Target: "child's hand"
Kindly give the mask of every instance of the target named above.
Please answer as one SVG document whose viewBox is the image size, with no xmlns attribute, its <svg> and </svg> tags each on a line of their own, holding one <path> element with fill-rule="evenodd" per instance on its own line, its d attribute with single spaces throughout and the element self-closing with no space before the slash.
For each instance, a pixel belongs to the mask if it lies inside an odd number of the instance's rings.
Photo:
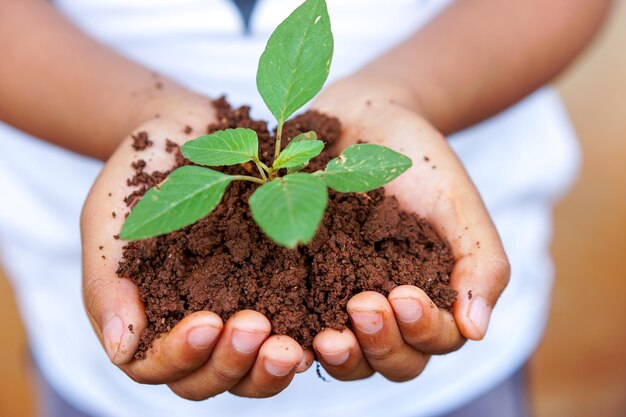
<svg viewBox="0 0 626 417">
<path fill-rule="evenodd" d="M 110 359 L 135 381 L 150 384 L 167 384 L 176 394 L 187 399 L 200 400 L 228 391 L 244 396 L 263 397 L 275 395 L 288 385 L 296 372 L 304 371 L 313 360 L 312 351 L 304 352 L 298 343 L 286 336 L 269 336 L 271 328 L 269 321 L 262 314 L 252 311 L 240 311 L 225 323 L 215 314 L 207 311 L 197 312 L 186 317 L 168 333 L 155 341 L 153 349 L 145 360 L 133 360 L 141 334 L 147 323 L 138 288 L 130 280 L 117 278 L 116 269 L 121 258 L 124 242 L 113 238 L 120 231 L 127 208 L 122 199 L 130 192 L 125 180 L 134 174 L 130 163 L 141 158 L 148 162 L 147 171 L 171 168 L 174 156 L 165 152 L 165 138 L 183 143 L 180 139 L 190 140 L 205 131 L 209 114 L 204 114 L 197 114 L 198 123 L 189 122 L 194 118 L 188 112 L 177 118 L 162 116 L 146 123 L 135 131 L 147 131 L 154 145 L 141 152 L 133 151 L 131 138 L 125 139 L 106 164 L 94 185 L 84 207 L 81 221 L 83 245 L 83 289 L 85 306 L 94 327 Z M 182 132 L 187 124 L 193 125 L 193 133 L 187 135 Z M 173 121 L 183 119 L 186 123 Z"/>
<path fill-rule="evenodd" d="M 420 375 L 431 354 L 440 354 L 456 350 L 463 345 L 465 338 L 477 340 L 484 338 L 493 306 L 508 282 L 509 265 L 498 235 L 475 187 L 443 136 L 414 111 L 418 106 L 412 102 L 406 91 L 386 81 L 360 75 L 337 83 L 321 94 L 313 108 L 338 117 L 343 125 L 342 139 L 338 146 L 342 148 L 359 140 L 388 146 L 410 157 L 413 162 L 413 167 L 387 186 L 386 190 L 396 196 L 405 210 L 412 211 L 427 219 L 451 245 L 456 262 L 451 278 L 451 285 L 459 292 L 452 313 L 436 308 L 424 291 L 412 286 L 401 286 L 394 289 L 387 298 L 378 293 L 368 292 L 358 294 L 349 301 L 348 308 L 354 331 L 323 330 L 314 340 L 314 348 L 325 369 L 334 377 L 344 380 L 364 378 L 376 371 L 393 381 L 405 381 Z"/>
</svg>

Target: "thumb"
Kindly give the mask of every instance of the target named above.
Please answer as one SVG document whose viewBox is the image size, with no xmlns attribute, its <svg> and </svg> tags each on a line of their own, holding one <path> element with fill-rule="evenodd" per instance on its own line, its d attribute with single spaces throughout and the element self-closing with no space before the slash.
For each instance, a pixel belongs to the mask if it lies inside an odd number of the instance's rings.
<svg viewBox="0 0 626 417">
<path fill-rule="evenodd" d="M 128 210 L 122 199 L 128 192 L 124 179 L 133 176 L 128 156 L 119 151 L 113 155 L 100 174 L 93 186 L 85 202 L 81 216 L 81 229 L 83 264 L 83 281 L 82 286 L 85 309 L 96 332 L 111 361 L 118 366 L 131 361 L 140 341 L 140 337 L 147 324 L 143 304 L 140 299 L 138 287 L 131 280 L 118 277 L 116 271 L 122 256 L 123 241 L 114 238 L 119 232 L 124 220 L 124 213 Z"/>
<path fill-rule="evenodd" d="M 503 250 L 495 250 L 495 254 L 489 252 L 489 248 L 482 247 L 478 253 L 473 252 L 464 256 L 457 260 L 451 276 L 451 285 L 459 292 L 454 305 L 453 313 L 460 331 L 467 339 L 480 340 L 486 335 L 492 311 L 500 295 L 508 283 L 510 272 L 509 264 Z"/>
<path fill-rule="evenodd" d="M 139 297 L 138 287 L 128 279 L 121 279 L 114 275 L 109 279 L 88 274 L 86 266 L 84 273 L 83 288 L 83 298 L 85 307 L 90 320 L 111 362 L 118 366 L 131 361 L 140 341 L 140 336 L 147 325 L 143 307 Z"/>
<path fill-rule="evenodd" d="M 490 321 L 492 310 L 508 283 L 510 274 L 510 265 L 497 230 L 476 189 L 466 176 L 450 194 L 456 197 L 438 206 L 444 209 L 437 213 L 438 218 L 435 223 L 440 225 L 440 232 L 446 236 L 451 246 L 455 262 L 450 279 L 450 284 L 458 293 L 453 309 L 453 314 L 458 327 L 464 337 L 474 340 L 484 339 Z"/>
</svg>

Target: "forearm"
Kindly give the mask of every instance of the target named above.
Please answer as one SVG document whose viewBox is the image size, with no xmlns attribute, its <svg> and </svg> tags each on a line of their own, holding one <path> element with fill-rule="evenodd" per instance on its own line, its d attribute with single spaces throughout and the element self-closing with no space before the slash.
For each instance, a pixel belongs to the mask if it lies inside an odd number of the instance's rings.
<svg viewBox="0 0 626 417">
<path fill-rule="evenodd" d="M 107 158 L 118 144 L 132 129 L 174 103 L 201 99 L 174 83 L 121 56 L 86 36 L 62 17 L 46 0 L 0 0 L 0 48 L 2 58 L 0 64 L 0 119 L 22 130 L 48 141 L 84 154 L 103 159 Z"/>
<path fill-rule="evenodd" d="M 362 72 L 398 79 L 412 94 L 411 106 L 416 106 L 442 133 L 449 134 L 474 124 L 510 106 L 550 80 L 575 58 L 599 28 L 610 6 L 610 0 L 526 0 L 506 1 L 484 0 L 459 0 L 410 38 L 364 68 Z"/>
</svg>

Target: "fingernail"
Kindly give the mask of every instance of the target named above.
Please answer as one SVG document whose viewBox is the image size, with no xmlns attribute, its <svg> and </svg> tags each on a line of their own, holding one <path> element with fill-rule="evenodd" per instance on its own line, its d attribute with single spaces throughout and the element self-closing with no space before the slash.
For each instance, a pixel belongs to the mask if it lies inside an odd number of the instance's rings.
<svg viewBox="0 0 626 417">
<path fill-rule="evenodd" d="M 267 371 L 274 376 L 281 377 L 286 375 L 293 371 L 295 367 L 293 364 L 287 364 L 273 361 L 266 358 L 264 362 L 264 365 Z"/>
<path fill-rule="evenodd" d="M 187 337 L 187 342 L 193 347 L 197 349 L 203 349 L 207 348 L 212 345 L 217 338 L 221 330 L 217 328 L 210 325 L 200 325 L 193 328 L 188 332 Z"/>
<path fill-rule="evenodd" d="M 349 349 L 344 351 L 332 352 L 326 352 L 318 351 L 322 357 L 324 361 L 331 365 L 337 366 L 342 364 L 346 362 L 349 356 Z"/>
<path fill-rule="evenodd" d="M 309 368 L 310 363 L 310 359 L 306 357 L 308 356 L 305 353 L 296 368 L 296 372 L 302 372 Z"/>
<path fill-rule="evenodd" d="M 125 330 L 123 320 L 119 316 L 115 315 L 105 323 L 102 333 L 105 349 L 110 360 L 113 362 L 118 352 Z"/>
<path fill-rule="evenodd" d="M 260 346 L 266 336 L 266 332 L 252 331 L 249 330 L 233 329 L 232 342 L 234 348 L 241 353 L 251 353 L 257 350 Z"/>
<path fill-rule="evenodd" d="M 474 296 L 471 302 L 468 317 L 474 326 L 474 328 L 480 333 L 480 338 L 484 337 L 485 333 L 486 333 L 490 318 L 492 309 L 483 297 L 478 296 Z"/>
<path fill-rule="evenodd" d="M 353 320 L 355 325 L 358 330 L 364 333 L 372 334 L 378 332 L 382 328 L 383 324 L 382 314 L 380 312 L 356 311 L 352 311 L 350 314 Z"/>
<path fill-rule="evenodd" d="M 407 323 L 411 323 L 417 321 L 421 317 L 423 312 L 421 304 L 417 299 L 413 298 L 397 298 L 390 300 L 396 315 L 399 320 Z"/>
</svg>

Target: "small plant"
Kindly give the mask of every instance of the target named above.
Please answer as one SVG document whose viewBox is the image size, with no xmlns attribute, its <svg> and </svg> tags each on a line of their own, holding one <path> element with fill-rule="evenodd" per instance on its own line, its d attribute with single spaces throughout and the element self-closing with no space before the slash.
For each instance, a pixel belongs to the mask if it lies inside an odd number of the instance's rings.
<svg viewBox="0 0 626 417">
<path fill-rule="evenodd" d="M 233 181 L 250 181 L 260 185 L 250 197 L 249 204 L 253 218 L 263 231 L 276 243 L 289 248 L 311 241 L 324 214 L 328 202 L 327 186 L 339 192 L 366 192 L 382 186 L 397 177 L 411 166 L 411 159 L 386 147 L 372 144 L 359 144 L 348 147 L 336 158 L 330 161 L 324 170 L 311 173 L 300 172 L 310 160 L 321 153 L 325 145 L 314 132 L 303 133 L 292 139 L 285 148 L 281 150 L 281 139 L 284 122 L 296 111 L 312 99 L 321 89 L 328 76 L 333 50 L 333 39 L 325 0 L 307 0 L 281 23 L 272 34 L 260 59 L 257 74 L 257 87 L 264 101 L 277 121 L 275 154 L 272 166 L 267 166 L 258 157 L 258 136 L 252 129 L 241 128 L 221 130 L 188 142 L 180 148 L 184 156 L 198 166 L 186 166 L 176 169 L 158 186 L 151 188 L 131 211 L 119 236 L 125 240 L 137 240 L 165 234 L 192 224 L 210 213 L 219 203 L 228 185 Z M 259 170 L 259 177 L 240 175 L 228 175 L 205 167 L 243 164 L 253 162 Z"/>
</svg>

